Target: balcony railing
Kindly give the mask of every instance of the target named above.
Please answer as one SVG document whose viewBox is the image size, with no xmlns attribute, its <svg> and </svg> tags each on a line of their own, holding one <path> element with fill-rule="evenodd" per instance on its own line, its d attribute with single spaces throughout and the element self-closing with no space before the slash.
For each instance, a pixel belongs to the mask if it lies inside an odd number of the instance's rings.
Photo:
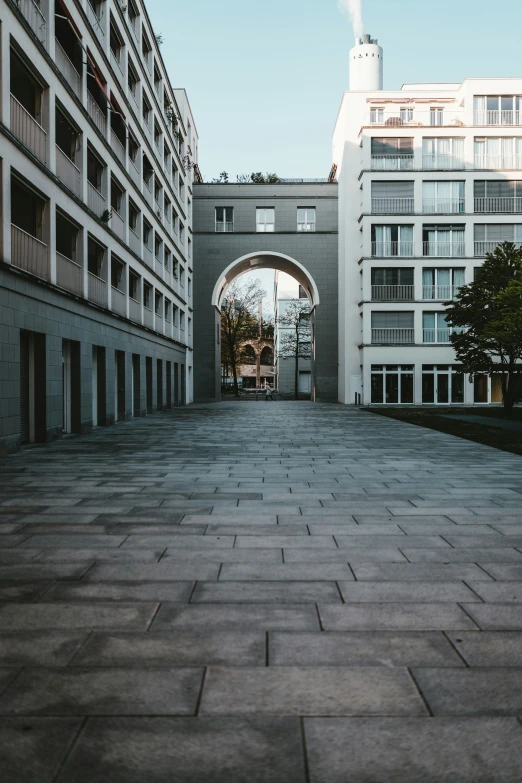
<svg viewBox="0 0 522 783">
<path fill-rule="evenodd" d="M 111 309 L 115 312 L 123 316 L 126 316 L 126 294 L 113 286 L 111 286 Z"/>
<path fill-rule="evenodd" d="M 412 257 L 414 254 L 414 241 L 377 241 L 372 243 L 372 257 L 378 257 L 382 258 L 393 257 Z"/>
<path fill-rule="evenodd" d="M 402 285 L 372 285 L 372 301 L 412 301 L 414 298 L 414 286 L 409 284 L 407 285 Z"/>
<path fill-rule="evenodd" d="M 143 244 L 142 251 L 142 258 L 145 264 L 150 267 L 152 268 L 153 257 L 152 250 L 145 244 Z"/>
<path fill-rule="evenodd" d="M 131 297 L 129 297 L 129 318 L 133 321 L 138 322 L 136 323 L 141 323 L 141 303 Z"/>
<path fill-rule="evenodd" d="M 87 91 L 87 107 L 89 115 L 100 132 L 103 136 L 107 136 L 107 116 L 106 111 L 104 112 L 89 91 Z"/>
<path fill-rule="evenodd" d="M 474 165 L 475 169 L 495 170 L 518 170 L 522 169 L 522 154 L 508 155 L 500 155 L 476 154 L 474 158 Z"/>
<path fill-rule="evenodd" d="M 82 267 L 71 259 L 57 252 L 56 255 L 56 275 L 57 285 L 69 291 L 71 291 L 79 295 L 83 295 L 83 271 Z"/>
<path fill-rule="evenodd" d="M 414 198 L 400 198 L 392 197 L 390 198 L 372 198 L 372 214 L 412 214 L 414 211 Z"/>
<path fill-rule="evenodd" d="M 460 170 L 464 169 L 464 161 L 461 159 L 452 155 L 434 154 L 423 154 L 423 168 L 430 170 Z"/>
<path fill-rule="evenodd" d="M 56 145 L 56 175 L 75 195 L 81 198 L 82 194 L 81 181 L 81 173 L 79 169 L 69 157 Z"/>
<path fill-rule="evenodd" d="M 522 247 L 522 241 L 506 240 L 499 240 L 495 241 L 474 241 L 474 257 L 484 257 L 486 253 L 493 253 L 502 241 L 506 241 L 513 242 L 517 248 Z"/>
<path fill-rule="evenodd" d="M 414 343 L 414 328 L 372 328 L 372 344 L 410 344 Z"/>
<path fill-rule="evenodd" d="M 128 172 L 135 185 L 140 189 L 141 182 L 141 178 L 139 170 L 137 167 L 135 162 L 129 156 L 128 160 L 129 164 L 128 168 Z"/>
<path fill-rule="evenodd" d="M 47 21 L 37 4 L 32 0 L 16 0 L 16 5 L 28 23 L 38 40 L 47 48 Z"/>
<path fill-rule="evenodd" d="M 114 53 L 112 49 L 110 49 L 110 62 L 116 77 L 122 86 L 124 82 L 124 76 L 120 60 L 118 56 Z"/>
<path fill-rule="evenodd" d="M 436 198 L 434 199 L 423 199 L 423 213 L 428 214 L 452 214 L 463 213 L 465 210 L 465 202 L 464 198 Z"/>
<path fill-rule="evenodd" d="M 125 147 L 118 137 L 113 129 L 111 129 L 111 146 L 113 151 L 115 155 L 121 163 L 125 166 L 126 160 L 126 154 Z"/>
<path fill-rule="evenodd" d="M 104 44 L 105 34 L 101 22 L 101 18 L 98 17 L 95 10 L 89 1 L 87 0 L 86 8 L 88 21 L 101 43 Z"/>
<path fill-rule="evenodd" d="M 475 213 L 522 213 L 522 197 L 476 197 L 474 200 L 474 205 Z"/>
<path fill-rule="evenodd" d="M 122 216 L 113 208 L 111 212 L 110 226 L 112 230 L 120 239 L 125 240 L 125 222 Z"/>
<path fill-rule="evenodd" d="M 482 111 L 474 111 L 474 125 L 481 125 L 490 126 L 493 125 L 518 125 L 522 124 L 522 113 L 518 110 L 486 110 Z"/>
<path fill-rule="evenodd" d="M 233 233 L 234 229 L 234 225 L 233 221 L 231 222 L 216 222 L 215 229 L 216 233 Z"/>
<path fill-rule="evenodd" d="M 153 327 L 153 312 L 148 307 L 144 306 L 143 311 L 143 324 L 148 327 L 152 329 Z"/>
<path fill-rule="evenodd" d="M 24 231 L 14 224 L 11 224 L 11 261 L 13 265 L 43 279 L 49 280 L 49 262 L 48 249 L 47 245 L 35 237 Z"/>
<path fill-rule="evenodd" d="M 446 344 L 450 343 L 450 336 L 452 332 L 451 328 L 428 328 L 430 329 L 423 328 L 423 343 L 439 343 Z"/>
<path fill-rule="evenodd" d="M 107 307 L 107 282 L 91 272 L 88 272 L 88 299 L 93 302 L 103 307 Z"/>
<path fill-rule="evenodd" d="M 137 233 L 133 229 L 129 227 L 129 245 L 132 250 L 136 253 L 141 256 L 141 252 L 142 246 L 141 239 Z"/>
<path fill-rule="evenodd" d="M 417 127 L 421 126 L 434 127 L 460 127 L 464 126 L 464 112 L 460 110 L 454 110 L 447 108 L 442 111 L 435 111 L 415 109 L 410 111 L 401 112 L 399 108 L 390 108 L 382 108 L 371 109 L 366 116 L 363 125 L 368 126 L 401 127 Z"/>
<path fill-rule="evenodd" d="M 153 195 L 151 190 L 147 182 L 144 179 L 143 184 L 143 191 L 142 191 L 144 198 L 148 205 L 152 208 L 153 204 Z"/>
<path fill-rule="evenodd" d="M 65 78 L 68 84 L 79 98 L 81 98 L 81 76 L 64 50 L 57 38 L 55 40 L 55 62 L 59 70 Z"/>
<path fill-rule="evenodd" d="M 22 143 L 28 149 L 43 163 L 47 163 L 47 133 L 43 128 L 11 93 L 10 99 L 11 121 L 11 131 Z"/>
<path fill-rule="evenodd" d="M 102 195 L 92 183 L 88 182 L 88 207 L 100 218 L 107 209 L 105 197 Z"/>
<path fill-rule="evenodd" d="M 422 290 L 423 292 L 422 296 L 424 300 L 437 300 L 448 301 L 454 299 L 459 288 L 458 286 L 448 285 L 423 285 Z"/>
<path fill-rule="evenodd" d="M 371 155 L 371 168 L 375 171 L 389 171 L 412 170 L 414 166 L 414 154 L 406 154 L 402 155 Z"/>
<path fill-rule="evenodd" d="M 455 240 L 453 241 L 432 241 L 424 242 L 423 245 L 424 256 L 439 257 L 458 257 L 460 258 L 465 257 L 465 244 L 463 240 Z"/>
</svg>

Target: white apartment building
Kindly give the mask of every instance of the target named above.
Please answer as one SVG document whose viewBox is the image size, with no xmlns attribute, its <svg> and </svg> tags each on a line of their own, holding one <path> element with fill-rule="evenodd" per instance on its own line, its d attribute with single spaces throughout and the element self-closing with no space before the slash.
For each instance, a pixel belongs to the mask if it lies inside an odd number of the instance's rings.
<svg viewBox="0 0 522 783">
<path fill-rule="evenodd" d="M 11 367 L 1 377 L 0 446 L 9 451 L 26 441 L 49 440 L 67 433 L 192 401 L 192 183 L 197 177 L 198 136 L 186 93 L 171 86 L 156 38 L 142 0 L 4 0 L 0 10 L 1 75 L 0 134 L 2 209 L 0 292 L 4 325 L 17 330 L 2 334 L 2 345 L 12 345 Z"/>
<path fill-rule="evenodd" d="M 459 84 L 406 84 L 398 91 L 382 90 L 383 51 L 370 36 L 363 36 L 350 53 L 351 89 L 343 95 L 333 137 L 333 159 L 339 184 L 339 396 L 340 402 L 440 404 L 501 402 L 500 378 L 477 377 L 472 384 L 460 371 L 449 341 L 450 331 L 444 319 L 444 302 L 452 298 L 460 285 L 471 282 L 486 253 L 505 240 L 522 244 L 522 78 L 470 78 Z"/>
</svg>

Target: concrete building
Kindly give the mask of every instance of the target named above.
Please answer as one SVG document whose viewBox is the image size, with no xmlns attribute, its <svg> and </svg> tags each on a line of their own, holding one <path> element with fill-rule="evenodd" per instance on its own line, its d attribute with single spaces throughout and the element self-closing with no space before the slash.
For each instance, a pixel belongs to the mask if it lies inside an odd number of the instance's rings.
<svg viewBox="0 0 522 783">
<path fill-rule="evenodd" d="M 334 132 L 333 157 L 339 184 L 339 396 L 340 402 L 441 404 L 501 402 L 500 378 L 477 377 L 472 385 L 460 371 L 449 341 L 450 329 L 444 320 L 444 302 L 452 298 L 461 284 L 471 282 L 486 253 L 504 239 L 522 244 L 522 79 L 467 79 L 460 84 L 405 84 L 400 91 L 383 90 L 382 75 L 383 53 L 376 41 L 365 35 L 350 53 L 351 91 L 344 93 Z"/>
<path fill-rule="evenodd" d="M 311 395 L 316 400 L 336 400 L 338 391 L 337 363 L 338 301 L 337 184 L 326 179 L 322 181 L 282 181 L 272 184 L 194 184 L 194 323 L 195 398 L 202 401 L 220 399 L 221 346 L 220 341 L 220 306 L 229 284 L 246 271 L 269 268 L 288 273 L 302 286 L 310 300 L 312 309 L 312 340 Z M 311 227 L 304 231 L 305 224 Z"/>
<path fill-rule="evenodd" d="M 125 5 L 113 0 L 17 0 L 6 0 L 0 9 L 1 65 L 0 146 L 2 205 L 0 284 L 0 386 L 0 450 L 15 450 L 23 443 L 52 439 L 192 400 L 192 182 L 197 175 L 198 136 L 185 91 L 171 87 L 151 24 L 142 0 L 128 0 Z"/>
<path fill-rule="evenodd" d="M 291 302 L 298 300 L 302 302 L 308 302 L 308 298 L 304 289 L 295 282 L 293 296 L 289 296 L 289 290 L 282 291 L 279 284 L 280 273 L 276 270 L 274 284 L 274 304 L 275 320 L 274 343 L 275 371 L 276 375 L 275 384 L 279 392 L 286 396 L 295 395 L 295 359 L 286 355 L 285 344 L 285 335 L 295 332 L 289 326 L 280 322 L 280 318 L 285 315 Z M 312 386 L 312 360 L 301 356 L 298 360 L 298 376 L 297 385 L 299 397 L 310 399 Z M 301 324 L 300 337 L 303 343 L 309 343 L 311 339 L 311 325 L 308 320 Z M 289 288 L 287 283 L 285 288 Z"/>
</svg>

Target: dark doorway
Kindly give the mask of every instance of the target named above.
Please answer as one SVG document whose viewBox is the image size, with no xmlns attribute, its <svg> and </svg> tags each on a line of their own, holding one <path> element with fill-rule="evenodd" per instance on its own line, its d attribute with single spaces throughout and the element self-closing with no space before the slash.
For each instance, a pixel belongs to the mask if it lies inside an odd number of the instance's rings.
<svg viewBox="0 0 522 783">
<path fill-rule="evenodd" d="M 157 409 L 159 410 L 163 409 L 163 361 L 157 358 Z"/>
<path fill-rule="evenodd" d="M 125 420 L 126 409 L 125 404 L 125 352 L 121 351 L 115 351 L 116 377 L 116 421 Z"/>
<path fill-rule="evenodd" d="M 169 360 L 166 363 L 166 408 L 171 410 L 172 406 L 172 364 Z"/>
<path fill-rule="evenodd" d="M 179 406 L 179 366 L 177 362 L 174 365 L 174 403 L 175 407 Z"/>
<path fill-rule="evenodd" d="M 133 384 L 133 416 L 136 417 L 141 415 L 140 388 L 140 356 L 134 353 L 132 356 Z"/>
<path fill-rule="evenodd" d="M 146 357 L 146 402 L 147 414 L 152 414 L 153 410 L 153 386 L 152 379 L 153 381 L 152 358 L 150 357 Z"/>
</svg>

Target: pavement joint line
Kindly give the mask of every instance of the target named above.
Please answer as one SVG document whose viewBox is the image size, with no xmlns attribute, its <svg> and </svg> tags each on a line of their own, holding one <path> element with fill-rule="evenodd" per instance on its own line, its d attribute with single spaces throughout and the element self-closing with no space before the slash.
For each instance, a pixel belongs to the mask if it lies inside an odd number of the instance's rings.
<svg viewBox="0 0 522 783">
<path fill-rule="evenodd" d="M 49 783 L 57 783 L 65 766 L 84 730 L 89 720 L 89 716 L 84 716 L 77 730 L 71 738 L 63 756 L 60 760 L 56 772 Z"/>
</svg>

